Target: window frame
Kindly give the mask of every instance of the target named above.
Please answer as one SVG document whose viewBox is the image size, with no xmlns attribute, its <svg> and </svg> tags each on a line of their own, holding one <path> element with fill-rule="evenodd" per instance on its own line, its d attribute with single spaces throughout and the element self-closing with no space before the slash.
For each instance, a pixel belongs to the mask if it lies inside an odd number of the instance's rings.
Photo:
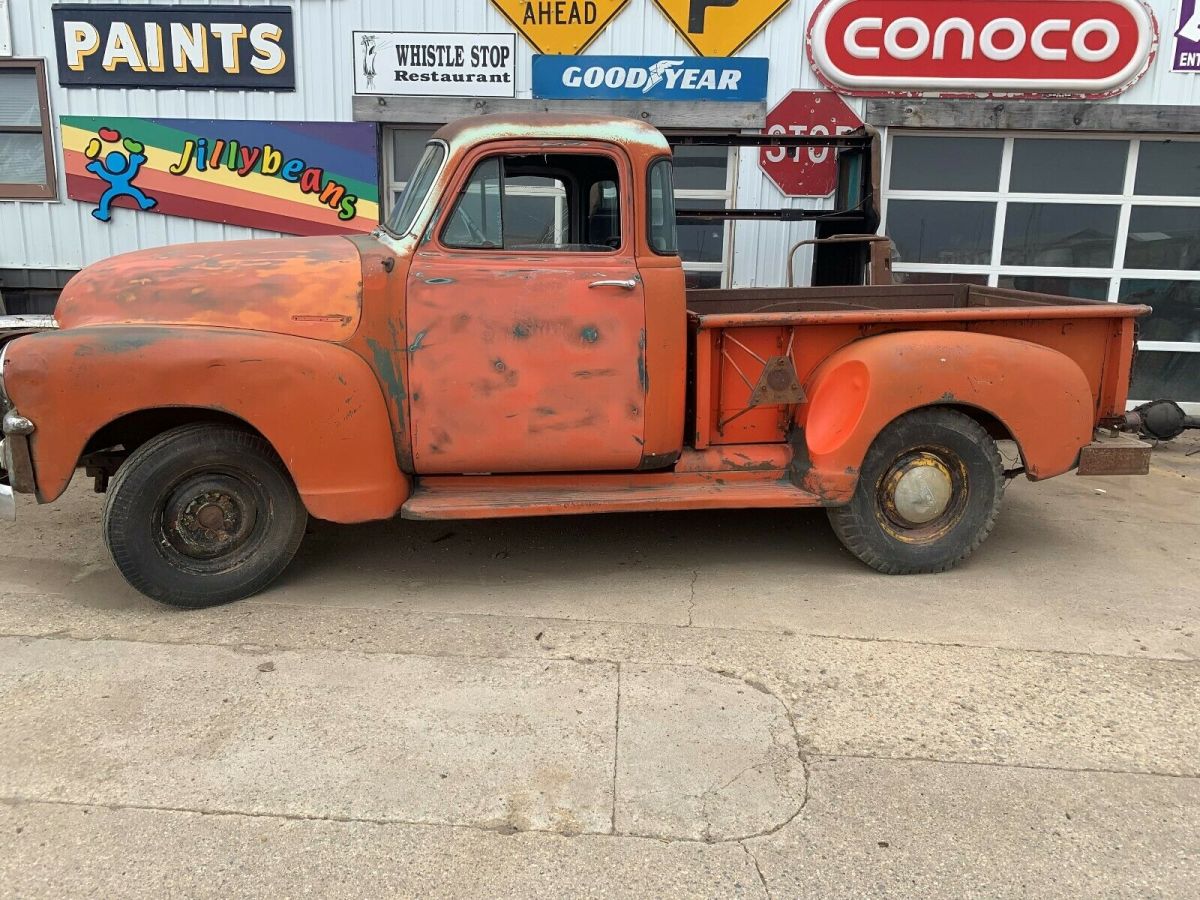
<svg viewBox="0 0 1200 900">
<path fill-rule="evenodd" d="M 894 261 L 892 268 L 897 275 L 909 273 L 986 276 L 988 285 L 995 287 L 1002 277 L 1039 276 L 1107 280 L 1106 301 L 1120 302 L 1121 283 L 1132 280 L 1200 282 L 1200 270 L 1127 268 L 1125 262 L 1131 215 L 1135 207 L 1192 207 L 1200 217 L 1200 197 L 1181 195 L 1138 195 L 1135 190 L 1141 144 L 1165 141 L 1194 143 L 1200 153 L 1200 135 L 1106 132 L 1084 133 L 1060 132 L 996 131 L 896 128 L 888 128 L 881 178 L 881 233 L 887 234 L 889 209 L 892 200 L 915 200 L 955 202 L 987 202 L 995 205 L 990 261 L 986 264 L 946 264 Z M 1058 204 L 1115 206 L 1118 210 L 1112 265 L 1106 267 L 1001 265 L 1008 207 L 1012 203 Z M 1010 191 L 1014 143 L 1018 139 L 1118 140 L 1128 145 L 1121 192 L 1105 194 L 1038 193 Z M 890 190 L 894 138 L 908 135 L 959 137 L 988 137 L 1004 140 L 999 184 L 996 191 Z M 1139 351 L 1200 353 L 1200 342 L 1139 340 Z M 1184 408 L 1200 408 L 1199 403 L 1184 403 Z"/>
<path fill-rule="evenodd" d="M 591 261 L 627 258 L 633 255 L 635 246 L 631 232 L 632 224 L 631 165 L 627 157 L 613 146 L 599 142 L 591 142 L 566 148 L 553 141 L 553 147 L 537 143 L 492 142 L 476 148 L 462 160 L 456 178 L 448 187 L 446 195 L 454 198 L 453 202 L 445 204 L 440 214 L 429 226 L 434 243 L 439 251 L 449 254 L 483 254 L 491 258 L 504 257 L 513 258 L 542 257 L 550 253 L 556 258 L 583 257 Z M 617 170 L 621 246 L 603 251 L 542 249 L 544 250 L 468 247 L 457 246 L 445 243 L 444 234 L 471 178 L 480 164 L 493 157 L 526 156 L 544 154 L 552 151 L 557 154 L 604 156 L 612 161 Z M 521 192 L 527 196 L 539 196 L 532 192 L 541 189 L 524 187 Z M 505 192 L 502 165 L 501 184 L 501 198 Z M 540 196 L 552 196 L 548 191 Z"/>
<path fill-rule="evenodd" d="M 32 184 L 5 182 L 0 173 L 0 200 L 31 200 L 52 201 L 58 199 L 58 171 L 50 112 L 50 99 L 45 60 L 38 58 L 0 58 L 0 74 L 7 70 L 32 70 L 35 76 L 39 102 L 40 126 L 29 126 L 0 124 L 0 134 L 35 134 L 41 136 L 46 178 L 45 183 Z"/>
</svg>

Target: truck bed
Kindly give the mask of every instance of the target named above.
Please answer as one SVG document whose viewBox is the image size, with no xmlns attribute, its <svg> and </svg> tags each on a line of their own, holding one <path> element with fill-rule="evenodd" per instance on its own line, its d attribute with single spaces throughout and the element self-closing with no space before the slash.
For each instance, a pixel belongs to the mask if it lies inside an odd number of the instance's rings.
<svg viewBox="0 0 1200 900">
<path fill-rule="evenodd" d="M 831 313 L 877 313 L 901 311 L 953 310 L 960 311 L 981 309 L 993 312 L 1004 309 L 1027 311 L 1033 308 L 1068 307 L 1070 315 L 1076 315 L 1081 307 L 1107 308 L 1110 314 L 1127 316 L 1133 307 L 1117 307 L 1104 301 L 1072 298 L 1048 294 L 962 284 L 939 285 L 894 285 L 688 290 L 687 309 L 693 316 Z"/>
<path fill-rule="evenodd" d="M 860 339 L 891 332 L 923 330 L 979 332 L 1033 343 L 1059 351 L 1079 365 L 1090 386 L 1096 423 L 1121 415 L 1132 363 L 1135 319 L 1150 312 L 1150 307 L 1071 298 L 1016 290 L 947 284 L 708 290 L 687 291 L 693 378 L 687 430 L 696 447 L 782 441 L 793 423 L 803 427 L 806 415 L 805 399 L 768 403 L 762 398 L 768 367 L 786 358 L 794 368 L 794 382 L 803 388 L 819 365 L 838 349 Z"/>
</svg>

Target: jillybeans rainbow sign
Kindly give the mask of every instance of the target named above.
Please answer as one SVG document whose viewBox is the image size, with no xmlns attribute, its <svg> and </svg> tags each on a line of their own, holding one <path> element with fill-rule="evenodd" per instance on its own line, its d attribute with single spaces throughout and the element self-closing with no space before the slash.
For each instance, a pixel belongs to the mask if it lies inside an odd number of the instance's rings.
<svg viewBox="0 0 1200 900">
<path fill-rule="evenodd" d="M 378 164 L 374 126 L 366 123 L 299 122 L 228 120 L 159 119 L 103 116 L 62 116 L 60 120 L 69 198 L 96 205 L 91 214 L 100 223 L 135 214 L 136 210 L 299 235 L 367 232 L 379 223 Z"/>
</svg>

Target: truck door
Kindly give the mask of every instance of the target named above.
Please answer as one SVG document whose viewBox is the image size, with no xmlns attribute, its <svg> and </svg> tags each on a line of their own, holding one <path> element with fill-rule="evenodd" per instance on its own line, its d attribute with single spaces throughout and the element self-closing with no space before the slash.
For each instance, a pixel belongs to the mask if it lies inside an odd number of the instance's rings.
<svg viewBox="0 0 1200 900">
<path fill-rule="evenodd" d="M 423 474 L 635 469 L 640 463 L 645 432 L 645 291 L 634 259 L 632 183 L 629 160 L 614 147 L 590 142 L 516 144 L 507 142 L 482 146 L 469 155 L 413 260 L 406 291 L 411 427 L 415 470 Z"/>
</svg>

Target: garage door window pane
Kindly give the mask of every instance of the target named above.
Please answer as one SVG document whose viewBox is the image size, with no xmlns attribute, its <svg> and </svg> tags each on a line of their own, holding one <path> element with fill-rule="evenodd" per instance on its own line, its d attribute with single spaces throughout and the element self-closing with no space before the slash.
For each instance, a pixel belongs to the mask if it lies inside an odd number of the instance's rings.
<svg viewBox="0 0 1200 900">
<path fill-rule="evenodd" d="M 1186 342 L 1200 342 L 1200 281 L 1181 281 L 1138 279 L 1125 279 L 1120 284 L 1120 300 L 1124 302 L 1151 305 L 1154 310 L 1150 317 L 1139 320 L 1140 339 L 1144 340 Z"/>
<path fill-rule="evenodd" d="M 1200 197 L 1200 141 L 1153 141 L 1143 140 L 1140 144 L 1134 193 L 1141 195 Z"/>
<path fill-rule="evenodd" d="M 726 224 L 724 220 L 700 221 L 682 218 L 677 225 L 679 252 L 682 259 L 686 262 L 720 262 L 723 254 Z M 675 203 L 676 210 L 712 209 L 721 205 L 719 202 L 699 199 L 692 200 L 676 198 Z"/>
<path fill-rule="evenodd" d="M 919 285 L 968 284 L 982 286 L 987 286 L 988 275 L 980 274 L 921 272 L 902 272 L 894 274 L 893 281 L 898 284 Z"/>
<path fill-rule="evenodd" d="M 1143 401 L 1165 398 L 1181 402 L 1200 402 L 1200 352 L 1140 351 L 1136 358 L 1130 393 L 1130 400 Z"/>
<path fill-rule="evenodd" d="M 887 230 L 897 248 L 897 262 L 947 264 L 987 264 L 990 260 L 996 205 L 989 202 L 956 202 L 905 200 L 891 200 L 887 210 Z"/>
<path fill-rule="evenodd" d="M 996 191 L 999 186 L 1003 139 L 993 138 L 898 135 L 892 139 L 890 189 L 895 190 Z"/>
<path fill-rule="evenodd" d="M 674 185 L 676 191 L 700 190 L 717 191 L 726 191 L 726 184 L 729 152 L 724 147 L 678 146 L 673 149 L 674 161 Z"/>
<path fill-rule="evenodd" d="M 1084 299 L 1107 300 L 1109 279 L 1060 277 L 1030 275 L 1028 276 L 1001 276 L 998 281 L 999 287 Z"/>
<path fill-rule="evenodd" d="M 1200 207 L 1135 207 L 1131 210 L 1125 262 L 1126 268 L 1144 269 L 1200 270 Z"/>
<path fill-rule="evenodd" d="M 1104 205 L 1013 203 L 1008 204 L 1001 263 L 1008 265 L 1080 267 L 1110 267 L 1113 262 L 1119 207 Z"/>
<path fill-rule="evenodd" d="M 1121 194 L 1129 144 L 1125 141 L 1053 139 L 1018 139 L 1014 140 L 1010 189 L 1014 192 L 1044 193 Z"/>
</svg>

